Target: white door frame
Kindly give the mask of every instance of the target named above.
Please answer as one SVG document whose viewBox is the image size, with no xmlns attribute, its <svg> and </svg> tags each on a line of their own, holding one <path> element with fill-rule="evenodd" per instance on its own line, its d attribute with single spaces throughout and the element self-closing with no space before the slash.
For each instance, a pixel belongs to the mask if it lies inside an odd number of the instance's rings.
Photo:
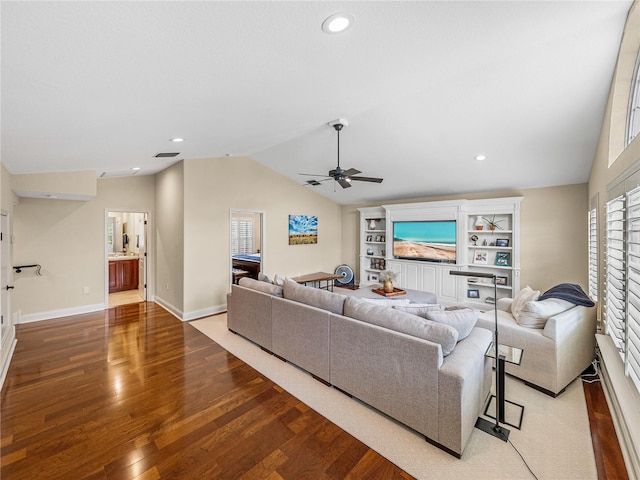
<svg viewBox="0 0 640 480">
<path fill-rule="evenodd" d="M 146 215 L 147 223 L 145 233 L 145 250 L 147 254 L 146 259 L 146 275 L 147 285 L 146 292 L 147 296 L 146 301 L 154 301 L 153 274 L 153 242 L 152 244 L 153 236 L 149 232 L 153 232 L 152 223 L 152 213 L 144 209 L 105 208 L 104 215 L 104 229 L 103 233 L 104 255 L 104 301 L 105 309 L 109 309 L 109 272 L 107 242 L 107 234 L 108 216 L 109 212 L 124 213 L 140 213 Z"/>
<path fill-rule="evenodd" d="M 16 344 L 16 338 L 14 320 L 11 311 L 11 292 L 9 288 L 13 277 L 12 272 L 11 231 L 10 229 L 11 225 L 9 212 L 1 209 L 1 226 L 0 230 L 2 237 L 0 249 L 0 274 L 1 278 L 0 285 L 2 292 L 0 299 L 0 309 L 3 323 L 5 326 L 0 336 L 0 388 L 1 390 Z"/>
</svg>

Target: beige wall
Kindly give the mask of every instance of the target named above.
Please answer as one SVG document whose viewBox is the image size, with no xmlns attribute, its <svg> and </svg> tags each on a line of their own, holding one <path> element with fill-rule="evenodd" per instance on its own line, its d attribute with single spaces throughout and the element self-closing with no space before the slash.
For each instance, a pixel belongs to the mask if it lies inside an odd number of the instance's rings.
<svg viewBox="0 0 640 480">
<path fill-rule="evenodd" d="M 156 194 L 156 217 L 155 226 L 156 252 L 155 271 L 156 299 L 161 303 L 170 308 L 178 315 L 183 311 L 184 305 L 184 217 L 184 163 L 180 162 L 161 172 L 155 176 Z"/>
<path fill-rule="evenodd" d="M 258 211 L 264 212 L 265 234 L 263 254 L 264 258 L 264 272 L 272 277 L 276 274 L 294 276 L 320 270 L 332 272 L 341 263 L 342 227 L 340 206 L 320 195 L 246 157 L 185 160 L 185 206 L 185 250 L 184 265 L 185 291 L 184 312 L 203 312 L 212 307 L 221 309 L 226 303 L 226 294 L 229 290 L 230 272 L 229 222 L 231 209 Z M 288 245 L 288 214 L 316 215 L 318 219 L 319 242 L 314 245 Z"/>
<path fill-rule="evenodd" d="M 529 285 L 533 288 L 543 291 L 561 282 L 577 283 L 587 288 L 588 276 L 587 263 L 588 247 L 586 235 L 587 184 L 581 184 L 546 188 L 514 190 L 505 192 L 489 192 L 481 194 L 460 195 L 406 199 L 395 202 L 385 202 L 385 204 L 419 202 L 458 199 L 475 199 L 501 197 L 524 196 L 521 206 L 521 286 Z M 358 263 L 359 213 L 356 207 L 377 205 L 376 204 L 343 206 L 343 260 L 358 272 Z"/>
<path fill-rule="evenodd" d="M 624 146 L 629 100 L 631 89 L 631 81 L 636 59 L 640 48 L 640 4 L 635 2 L 630 12 L 621 45 L 615 72 L 594 161 L 588 185 L 588 199 L 598 197 L 598 212 L 599 218 L 598 225 L 599 251 L 599 280 L 598 285 L 599 291 L 598 298 L 603 299 L 603 292 L 605 264 L 603 252 L 605 235 L 603 217 L 607 200 L 607 186 L 628 169 L 636 162 L 640 161 L 640 136 L 639 134 L 629 146 Z M 602 314 L 602 302 L 598 302 L 599 318 Z"/>
<path fill-rule="evenodd" d="M 105 213 L 107 209 L 126 209 L 153 212 L 154 178 L 149 176 L 99 180 L 96 199 L 88 201 L 80 201 L 20 198 L 14 209 L 13 233 L 15 238 L 13 249 L 13 265 L 28 264 L 41 264 L 43 276 L 36 276 L 33 268 L 14 275 L 14 287 L 12 298 L 12 309 L 24 315 L 46 315 L 59 310 L 78 309 L 88 309 L 104 304 L 105 280 Z M 89 287 L 89 293 L 84 293 L 84 287 Z"/>
</svg>

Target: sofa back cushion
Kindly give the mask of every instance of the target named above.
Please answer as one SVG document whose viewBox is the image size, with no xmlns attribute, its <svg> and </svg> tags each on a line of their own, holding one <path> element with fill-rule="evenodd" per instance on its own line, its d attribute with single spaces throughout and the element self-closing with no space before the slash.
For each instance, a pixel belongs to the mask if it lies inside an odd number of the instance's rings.
<svg viewBox="0 0 640 480">
<path fill-rule="evenodd" d="M 326 310 L 338 314 L 343 314 L 343 308 L 345 299 L 344 295 L 321 289 L 303 286 L 292 280 L 286 280 L 283 287 L 283 294 L 284 298 Z"/>
<path fill-rule="evenodd" d="M 455 309 L 457 310 L 441 311 L 431 311 L 426 313 L 426 319 L 450 326 L 456 329 L 458 333 L 458 341 L 465 339 L 471 332 L 475 326 L 479 315 L 479 311 L 472 309 Z"/>
<path fill-rule="evenodd" d="M 433 342 L 441 345 L 443 355 L 447 356 L 452 352 L 458 340 L 458 332 L 451 326 L 434 322 L 393 308 L 372 304 L 356 297 L 347 297 L 344 304 L 344 315 L 362 321 Z"/>
<path fill-rule="evenodd" d="M 259 281 L 248 277 L 244 277 L 239 280 L 238 285 L 268 294 L 279 297 L 283 297 L 283 291 L 282 287 L 269 283 L 263 281 Z"/>
</svg>

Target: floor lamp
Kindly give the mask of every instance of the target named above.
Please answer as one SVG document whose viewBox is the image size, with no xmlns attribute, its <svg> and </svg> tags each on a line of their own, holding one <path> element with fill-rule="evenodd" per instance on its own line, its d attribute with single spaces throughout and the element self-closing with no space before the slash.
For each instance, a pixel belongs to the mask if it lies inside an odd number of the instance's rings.
<svg viewBox="0 0 640 480">
<path fill-rule="evenodd" d="M 504 366 L 503 362 L 499 362 L 498 353 L 499 348 L 498 332 L 497 295 L 497 286 L 496 275 L 492 273 L 461 271 L 450 270 L 450 275 L 492 279 L 494 288 L 494 333 L 493 346 L 495 362 L 496 402 L 496 406 L 495 425 L 483 418 L 479 417 L 475 426 L 481 430 L 506 442 L 508 439 L 510 431 L 504 427 L 500 426 L 499 421 L 500 416 L 499 411 L 501 403 L 504 398 L 504 386 L 501 380 L 502 376 L 500 371 Z"/>
</svg>

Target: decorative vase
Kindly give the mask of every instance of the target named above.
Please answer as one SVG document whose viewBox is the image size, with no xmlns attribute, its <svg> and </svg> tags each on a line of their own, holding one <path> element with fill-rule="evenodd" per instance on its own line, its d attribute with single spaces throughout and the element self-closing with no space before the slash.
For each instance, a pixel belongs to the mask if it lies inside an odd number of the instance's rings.
<svg viewBox="0 0 640 480">
<path fill-rule="evenodd" d="M 383 289 L 385 293 L 393 293 L 394 289 L 393 284 L 391 280 L 385 280 L 383 283 Z"/>
<path fill-rule="evenodd" d="M 476 219 L 476 221 L 474 225 L 476 230 L 483 230 L 483 220 L 481 216 L 477 216 Z"/>
<path fill-rule="evenodd" d="M 496 225 L 492 224 L 490 224 L 489 227 L 489 229 L 493 231 L 494 230 L 496 229 Z"/>
<path fill-rule="evenodd" d="M 376 230 L 376 220 L 374 219 L 370 219 L 369 228 L 371 230 Z"/>
</svg>

